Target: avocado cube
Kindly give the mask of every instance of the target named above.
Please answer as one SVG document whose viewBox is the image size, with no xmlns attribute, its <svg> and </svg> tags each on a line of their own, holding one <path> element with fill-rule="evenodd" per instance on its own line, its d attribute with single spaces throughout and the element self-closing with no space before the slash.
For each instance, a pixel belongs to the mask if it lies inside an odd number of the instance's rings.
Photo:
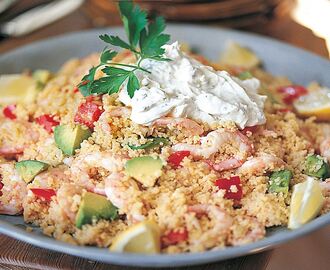
<svg viewBox="0 0 330 270">
<path fill-rule="evenodd" d="M 76 227 L 81 229 L 83 225 L 88 224 L 92 224 L 94 220 L 98 220 L 103 219 L 108 220 L 112 220 L 116 219 L 118 215 L 117 208 L 105 197 L 101 195 L 89 192 L 87 192 L 83 195 L 76 218 Z"/>
<path fill-rule="evenodd" d="M 86 139 L 91 136 L 92 133 L 91 130 L 84 126 L 76 124 L 67 124 L 63 125 L 60 125 L 55 127 L 54 132 L 54 136 L 56 145 L 62 150 L 64 154 L 68 155 L 72 155 L 74 154 L 76 149 L 79 149 L 82 142 Z"/>
<path fill-rule="evenodd" d="M 37 70 L 33 72 L 32 76 L 33 78 L 40 87 L 43 88 L 44 85 L 48 82 L 51 77 L 51 73 L 47 70 Z"/>
<path fill-rule="evenodd" d="M 324 179 L 329 177 L 330 175 L 330 169 L 329 165 L 326 160 L 322 157 L 314 154 L 315 155 L 311 155 L 307 156 L 305 163 L 305 168 L 304 172 L 308 175 L 310 176 Z"/>
<path fill-rule="evenodd" d="M 151 139 L 146 143 L 141 145 L 135 146 L 137 145 L 128 145 L 132 150 L 136 150 L 143 149 L 147 150 L 150 149 L 157 147 L 161 145 L 167 145 L 169 141 L 167 138 L 157 137 L 153 138 L 149 138 Z"/>
<path fill-rule="evenodd" d="M 154 186 L 157 179 L 161 176 L 162 172 L 163 163 L 162 161 L 159 157 L 155 158 L 150 156 L 143 156 L 139 157 L 136 157 L 131 159 L 127 161 L 125 166 L 125 170 L 130 177 L 132 177 L 138 181 L 146 187 L 150 187 Z"/>
<path fill-rule="evenodd" d="M 286 169 L 282 170 L 272 172 L 272 173 L 269 178 L 269 182 L 268 191 L 272 193 L 282 193 L 286 195 L 288 193 L 289 189 L 289 183 L 293 176 L 291 171 Z"/>
<path fill-rule="evenodd" d="M 26 160 L 18 162 L 15 165 L 15 167 L 19 174 L 26 183 L 30 183 L 34 178 L 36 176 L 41 172 L 47 170 L 47 169 L 49 166 L 49 164 L 40 161 L 34 160 Z"/>
<path fill-rule="evenodd" d="M 242 80 L 246 80 L 252 78 L 253 78 L 253 77 L 249 71 L 243 71 L 245 72 L 241 72 L 238 76 L 239 79 Z"/>
</svg>

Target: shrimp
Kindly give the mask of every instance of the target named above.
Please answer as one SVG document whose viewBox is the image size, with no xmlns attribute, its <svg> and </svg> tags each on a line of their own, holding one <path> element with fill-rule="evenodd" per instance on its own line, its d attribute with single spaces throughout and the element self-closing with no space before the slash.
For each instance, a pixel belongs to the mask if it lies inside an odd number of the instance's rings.
<svg viewBox="0 0 330 270">
<path fill-rule="evenodd" d="M 56 200 L 64 216 L 65 216 L 70 219 L 71 222 L 74 223 L 76 218 L 76 216 L 78 209 L 77 200 L 75 200 L 76 196 L 80 196 L 82 193 L 82 187 L 78 186 L 74 184 L 63 184 L 57 191 L 56 196 Z"/>
<path fill-rule="evenodd" d="M 321 127 L 321 139 L 319 142 L 319 146 L 318 148 L 320 155 L 327 159 L 327 160 L 330 164 L 330 124 L 323 124 Z"/>
<path fill-rule="evenodd" d="M 65 182 L 69 182 L 70 175 L 69 177 L 69 175 L 65 173 L 66 167 L 64 166 L 60 166 L 58 167 L 54 167 L 50 168 L 46 171 L 42 172 L 36 176 L 35 177 L 33 181 L 30 185 L 33 186 L 44 188 L 50 188 L 56 186 L 57 188 L 62 184 Z"/>
<path fill-rule="evenodd" d="M 129 118 L 131 114 L 131 109 L 127 107 L 122 106 L 120 107 L 113 107 L 108 111 L 103 112 L 100 117 L 98 121 L 99 124 L 103 132 L 106 133 L 110 134 L 112 133 L 111 124 L 110 126 L 111 118 L 116 117 L 120 117 Z"/>
<path fill-rule="evenodd" d="M 125 175 L 123 171 L 124 165 L 127 159 L 126 156 L 117 154 L 115 155 L 109 152 L 93 152 L 95 153 L 90 153 L 79 156 L 74 160 L 66 159 L 65 162 L 70 167 L 71 175 L 78 183 L 89 191 L 107 196 L 107 197 L 114 205 L 120 209 L 124 209 L 128 211 L 131 211 L 127 206 L 130 199 L 130 191 L 139 191 L 138 186 L 134 180 L 125 182 Z M 101 168 L 108 172 L 108 176 L 100 179 L 93 179 L 93 174 L 97 174 L 97 168 Z M 128 216 L 133 218 L 133 220 L 142 220 L 142 213 L 136 213 L 132 210 L 132 214 L 129 213 Z"/>
<path fill-rule="evenodd" d="M 109 117 L 122 117 L 129 118 L 131 114 L 131 109 L 127 107 L 122 106 L 120 107 L 115 107 L 111 108 L 111 110 L 107 112 L 107 113 Z"/>
<path fill-rule="evenodd" d="M 189 135 L 201 135 L 204 131 L 202 126 L 201 126 L 196 122 L 190 119 L 186 118 L 163 117 L 158 119 L 153 122 L 153 127 L 158 126 L 168 126 L 166 127 L 174 126 L 178 126 L 183 128 L 185 132 Z"/>
<path fill-rule="evenodd" d="M 27 186 L 25 182 L 21 178 L 18 174 L 14 167 L 14 163 L 4 163 L 0 165 L 0 174 L 2 177 L 2 186 L 0 200 L 0 214 L 15 215 L 20 215 L 23 211 L 23 201 L 27 194 Z"/>
<path fill-rule="evenodd" d="M 320 186 L 323 194 L 325 197 L 330 197 L 330 178 L 329 178 L 327 179 L 326 179 L 322 182 L 320 182 Z"/>
<path fill-rule="evenodd" d="M 40 135 L 38 131 L 34 129 L 31 123 L 24 121 L 14 121 L 5 121 L 1 123 L 0 128 L 0 155 L 7 158 L 11 158 L 21 154 L 23 154 L 25 148 L 29 145 L 34 143 L 38 141 Z M 11 134 L 18 134 L 19 140 Z"/>
<path fill-rule="evenodd" d="M 81 155 L 74 159 L 66 159 L 65 163 L 70 166 L 71 176 L 77 180 L 80 185 L 84 187 L 88 190 L 105 196 L 104 181 L 98 181 L 92 178 L 98 173 L 97 168 L 102 168 L 107 171 L 111 173 L 118 171 L 118 168 L 123 168 L 126 160 L 123 156 L 118 155 L 114 155 L 109 152 L 102 152 L 104 153 L 97 152 L 91 153 Z"/>
<path fill-rule="evenodd" d="M 265 171 L 266 170 L 275 168 L 279 166 L 285 166 L 286 164 L 283 160 L 273 155 L 272 155 L 264 153 L 263 154 L 257 157 L 252 158 L 246 161 L 238 170 L 239 173 L 250 174 L 259 174 Z"/>
<path fill-rule="evenodd" d="M 210 132 L 207 136 L 201 138 L 201 145 L 191 145 L 183 143 L 176 144 L 172 148 L 172 150 L 177 151 L 190 151 L 193 156 L 198 157 L 202 157 L 208 159 L 214 154 L 220 150 L 222 146 L 229 142 L 238 145 L 239 154 L 233 157 L 226 160 L 218 163 L 214 163 L 209 160 L 207 162 L 214 169 L 218 171 L 222 171 L 237 168 L 241 166 L 245 160 L 253 151 L 253 145 L 240 131 L 231 132 L 224 129 L 221 129 Z"/>
<path fill-rule="evenodd" d="M 320 145 L 320 152 L 321 156 L 322 156 L 327 159 L 327 160 L 330 164 L 330 137 L 328 137 L 323 140 L 322 141 Z"/>
<path fill-rule="evenodd" d="M 134 193 L 140 189 L 137 184 L 134 180 L 128 181 L 124 181 L 124 176 L 125 176 L 123 172 L 118 172 L 114 171 L 105 179 L 105 193 L 107 197 L 117 208 L 121 209 L 125 209 L 127 212 L 127 218 L 134 222 L 143 221 L 145 218 L 141 211 L 142 203 L 139 208 L 134 208 L 129 207 L 128 203 Z"/>
<path fill-rule="evenodd" d="M 224 231 L 229 230 L 233 222 L 233 220 L 231 216 L 218 206 L 206 204 L 195 204 L 197 205 L 192 205 L 188 206 L 187 211 L 190 212 L 196 213 L 197 216 L 207 215 L 211 218 L 215 218 L 217 221 L 216 220 L 215 225 L 213 228 L 214 230 L 219 232 L 219 233 Z"/>
<path fill-rule="evenodd" d="M 240 222 L 240 225 L 245 224 L 246 226 L 247 231 L 245 234 L 237 236 L 233 233 L 229 239 L 229 243 L 234 246 L 241 245 L 257 241 L 265 237 L 266 232 L 265 228 L 262 223 L 261 223 L 254 217 L 244 217 L 244 220 Z M 242 230 L 243 229 L 239 230 L 236 230 L 241 232 Z"/>
</svg>

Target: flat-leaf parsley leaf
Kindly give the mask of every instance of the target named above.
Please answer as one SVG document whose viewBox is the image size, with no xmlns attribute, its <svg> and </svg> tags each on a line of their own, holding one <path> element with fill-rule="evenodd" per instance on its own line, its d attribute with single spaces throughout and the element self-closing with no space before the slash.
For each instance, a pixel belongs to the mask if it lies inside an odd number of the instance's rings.
<svg viewBox="0 0 330 270">
<path fill-rule="evenodd" d="M 162 33 L 165 29 L 165 20 L 161 17 L 156 17 L 154 21 L 148 24 L 147 16 L 146 12 L 142 11 L 138 5 L 134 5 L 132 1 L 119 1 L 119 8 L 121 17 L 128 40 L 128 43 L 119 37 L 105 34 L 99 36 L 101 40 L 111 45 L 132 51 L 136 57 L 136 64 L 127 64 L 117 63 L 113 61 L 117 54 L 114 50 L 105 48 L 101 54 L 100 59 L 100 64 L 90 69 L 88 74 L 83 77 L 81 82 L 78 86 L 79 90 L 85 97 L 94 94 L 113 94 L 118 92 L 126 82 L 127 92 L 132 99 L 135 93 L 140 87 L 140 83 L 134 71 L 138 70 L 149 73 L 151 72 L 141 67 L 141 62 L 145 59 L 149 58 L 158 61 L 167 61 L 171 60 L 163 57 L 164 51 L 162 47 L 170 40 L 170 36 Z M 98 79 L 94 79 L 98 69 L 101 69 L 105 76 Z"/>
</svg>

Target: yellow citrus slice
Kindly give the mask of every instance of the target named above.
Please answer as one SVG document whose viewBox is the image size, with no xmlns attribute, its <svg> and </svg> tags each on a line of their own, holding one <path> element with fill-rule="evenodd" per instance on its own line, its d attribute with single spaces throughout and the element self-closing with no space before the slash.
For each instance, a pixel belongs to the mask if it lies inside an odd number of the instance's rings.
<svg viewBox="0 0 330 270">
<path fill-rule="evenodd" d="M 300 227 L 314 218 L 318 215 L 322 207 L 324 202 L 324 198 L 318 181 L 314 180 L 312 177 L 308 177 L 308 178 L 305 182 L 294 185 L 291 199 L 289 221 L 288 228 L 295 229 Z"/>
<path fill-rule="evenodd" d="M 158 226 L 155 222 L 151 221 L 144 221 L 131 226 L 127 230 L 119 234 L 114 240 L 110 248 L 111 251 L 120 252 L 136 253 L 151 254 L 160 253 L 160 231 Z"/>
<path fill-rule="evenodd" d="M 2 104 L 12 104 L 20 102 L 26 102 L 30 101 L 31 93 L 35 93 L 35 80 L 31 77 L 26 75 L 16 74 L 10 75 L 0 75 L 0 99 Z"/>
<path fill-rule="evenodd" d="M 297 100 L 293 103 L 295 109 L 300 116 L 305 117 L 315 116 L 318 120 L 330 120 L 330 89 L 323 87 L 325 88 L 320 88 L 314 91 L 312 91 L 306 95 L 302 96 Z"/>
<path fill-rule="evenodd" d="M 243 47 L 238 44 L 234 42 L 229 42 L 226 49 L 223 53 L 220 58 L 220 63 L 225 65 L 241 67 L 243 68 L 250 69 L 259 65 L 260 64 L 260 60 L 252 51 L 247 48 Z"/>
</svg>

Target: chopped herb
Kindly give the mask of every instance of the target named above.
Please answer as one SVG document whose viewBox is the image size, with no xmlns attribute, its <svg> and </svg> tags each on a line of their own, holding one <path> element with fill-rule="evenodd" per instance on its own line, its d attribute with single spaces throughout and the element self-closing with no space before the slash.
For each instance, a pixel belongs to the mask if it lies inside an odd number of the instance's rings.
<svg viewBox="0 0 330 270">
<path fill-rule="evenodd" d="M 167 138 L 157 137 L 156 138 L 152 138 L 151 140 L 144 144 L 138 146 L 132 145 L 127 145 L 133 150 L 145 149 L 149 149 L 162 145 L 167 145 L 169 141 Z"/>
<path fill-rule="evenodd" d="M 139 70 L 149 73 L 151 72 L 141 67 L 141 64 L 144 59 L 152 59 L 158 61 L 169 61 L 169 59 L 163 57 L 164 51 L 162 47 L 170 40 L 170 36 L 162 33 L 165 29 L 165 20 L 161 17 L 156 17 L 154 21 L 148 24 L 147 16 L 146 12 L 142 11 L 138 5 L 134 5 L 132 1 L 119 1 L 119 8 L 121 17 L 128 40 L 128 43 L 119 37 L 105 34 L 99 36 L 101 40 L 111 45 L 132 51 L 135 55 L 137 61 L 136 65 L 131 65 L 113 62 L 113 59 L 118 53 L 108 48 L 104 49 L 100 57 L 100 64 L 90 69 L 88 74 L 83 77 L 82 81 L 78 86 L 79 90 L 85 97 L 94 94 L 110 94 L 117 93 L 126 82 L 128 94 L 132 98 L 137 90 L 140 88 L 140 83 L 134 71 Z M 95 80 L 95 73 L 100 67 L 106 76 L 99 79 Z"/>
</svg>

